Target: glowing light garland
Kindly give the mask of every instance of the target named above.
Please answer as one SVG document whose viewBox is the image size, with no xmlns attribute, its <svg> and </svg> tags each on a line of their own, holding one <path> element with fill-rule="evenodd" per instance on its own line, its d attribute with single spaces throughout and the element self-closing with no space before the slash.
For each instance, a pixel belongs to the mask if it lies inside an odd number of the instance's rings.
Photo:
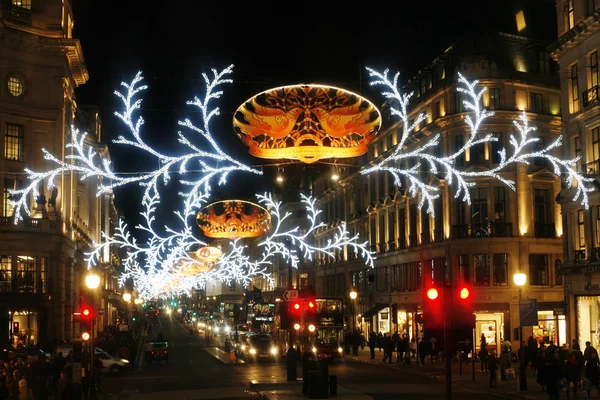
<svg viewBox="0 0 600 400">
<path fill-rule="evenodd" d="M 516 190 L 515 182 L 504 177 L 500 173 L 509 165 L 515 163 L 529 164 L 530 159 L 543 158 L 549 161 L 556 175 L 566 174 L 566 183 L 568 187 L 577 189 L 572 201 L 580 200 L 585 209 L 589 208 L 588 194 L 593 191 L 594 187 L 586 187 L 586 183 L 591 183 L 595 179 L 584 176 L 576 170 L 577 163 L 580 157 L 570 160 L 563 160 L 552 155 L 551 151 L 561 145 L 562 136 L 544 149 L 528 153 L 526 147 L 540 140 L 539 138 L 527 137 L 535 128 L 529 126 L 524 110 L 519 121 L 512 121 L 519 132 L 519 138 L 511 135 L 509 141 L 513 149 L 512 155 L 508 157 L 505 149 L 499 150 L 500 160 L 496 167 L 483 171 L 465 171 L 457 169 L 455 165 L 457 158 L 475 145 L 498 140 L 493 135 L 488 134 L 482 138 L 477 138 L 483 120 L 495 114 L 481 107 L 481 98 L 487 88 L 476 91 L 477 80 L 470 82 L 459 73 L 459 83 L 464 85 L 456 90 L 468 95 L 469 99 L 463 101 L 465 108 L 472 111 L 475 116 L 465 115 L 465 121 L 470 129 L 469 137 L 465 144 L 453 154 L 448 156 L 438 157 L 428 153 L 431 148 L 440 144 L 440 133 L 423 144 L 407 150 L 404 144 L 419 124 L 428 118 L 426 114 L 420 113 L 413 124 L 409 124 L 407 108 L 409 100 L 413 93 L 400 93 L 398 86 L 398 72 L 390 82 L 387 68 L 382 74 L 368 67 L 369 76 L 376 78 L 369 85 L 381 85 L 387 88 L 382 94 L 386 98 L 398 101 L 400 108 L 391 108 L 392 115 L 400 118 L 403 122 L 403 131 L 399 142 L 394 151 L 375 165 L 360 171 L 364 175 L 379 171 L 385 171 L 392 174 L 395 186 L 402 187 L 401 177 L 408 178 L 408 193 L 415 198 L 420 194 L 419 210 L 426 204 L 428 213 L 434 215 L 433 201 L 439 197 L 439 188 L 423 181 L 418 175 L 422 164 L 427 165 L 432 174 L 437 174 L 440 170 L 445 171 L 445 179 L 450 186 L 455 180 L 458 187 L 454 198 L 458 198 L 463 194 L 463 200 L 470 204 L 470 193 L 468 189 L 476 184 L 467 180 L 472 178 L 485 177 L 497 179 L 513 190 Z M 409 168 L 402 168 L 400 164 L 409 159 L 416 160 L 415 165 Z"/>
<path fill-rule="evenodd" d="M 204 74 L 206 93 L 203 99 L 196 98 L 186 104 L 197 106 L 201 111 L 202 127 L 197 127 L 188 119 L 178 124 L 200 135 L 213 150 L 207 151 L 194 144 L 180 132 L 178 140 L 189 150 L 182 155 L 168 156 L 158 152 L 143 140 L 140 132 L 144 122 L 143 118 L 134 119 L 134 114 L 140 107 L 142 100 L 135 97 L 148 87 L 141 84 L 143 77 L 139 72 L 130 84 L 122 83 L 126 93 L 114 91 L 126 107 L 123 113 L 115 113 L 129 129 L 133 138 L 120 136 L 114 143 L 130 146 L 154 157 L 161 165 L 155 171 L 124 177 L 113 172 L 108 159 L 101 159 L 93 149 L 85 144 L 85 135 L 73 127 L 71 143 L 66 146 L 74 151 L 62 161 L 43 148 L 44 158 L 56 164 L 56 168 L 46 172 L 36 172 L 26 169 L 30 183 L 23 189 L 10 191 L 17 200 L 11 201 L 15 209 L 14 224 L 23 219 L 22 210 L 31 215 L 27 202 L 30 195 L 38 196 L 38 188 L 45 180 L 48 189 L 54 188 L 54 178 L 65 171 L 81 174 L 81 181 L 91 177 L 101 178 L 97 195 L 127 184 L 137 183 L 144 188 L 142 210 L 143 223 L 134 227 L 147 235 L 149 239 L 141 245 L 130 232 L 126 223 L 120 219 L 114 235 L 102 234 L 104 242 L 85 255 L 89 268 L 100 261 L 104 249 L 115 245 L 127 250 L 127 254 L 123 260 L 124 272 L 120 277 L 121 283 L 131 278 L 142 298 L 165 297 L 187 292 L 210 282 L 239 282 L 246 286 L 252 278 L 262 276 L 271 281 L 268 268 L 277 254 L 297 268 L 300 261 L 298 250 L 307 261 L 318 251 L 330 256 L 347 246 L 363 256 L 368 265 L 373 266 L 373 253 L 369 251 L 367 243 L 357 243 L 358 235 L 351 237 L 343 224 L 333 238 L 322 247 L 311 245 L 310 240 L 315 230 L 325 225 L 316 221 L 320 211 L 315 208 L 315 200 L 305 196 L 302 200 L 306 206 L 310 227 L 301 235 L 298 227 L 283 231 L 282 224 L 291 214 L 280 215 L 281 203 L 275 203 L 269 195 L 258 195 L 259 202 L 269 208 L 275 226 L 257 246 L 262 249 L 262 255 L 255 260 L 247 254 L 246 247 L 239 241 L 233 241 L 217 262 L 213 270 L 188 277 L 183 271 L 200 261 L 191 255 L 193 251 L 208 245 L 194 236 L 192 228 L 197 212 L 209 201 L 211 180 L 218 178 L 218 185 L 225 184 L 230 173 L 234 171 L 248 172 L 261 175 L 261 171 L 243 164 L 222 151 L 211 134 L 208 124 L 213 117 L 219 115 L 219 107 L 209 108 L 210 100 L 221 98 L 222 92 L 214 89 L 233 80 L 224 78 L 232 72 L 232 66 L 219 72 L 213 69 L 213 79 Z M 172 173 L 182 176 L 179 181 L 186 189 L 182 194 L 183 208 L 174 212 L 182 226 L 179 230 L 165 225 L 162 233 L 155 229 L 156 212 L 160 202 L 160 190 L 168 184 Z M 187 166 L 192 160 L 201 166 L 197 179 L 183 179 Z"/>
</svg>

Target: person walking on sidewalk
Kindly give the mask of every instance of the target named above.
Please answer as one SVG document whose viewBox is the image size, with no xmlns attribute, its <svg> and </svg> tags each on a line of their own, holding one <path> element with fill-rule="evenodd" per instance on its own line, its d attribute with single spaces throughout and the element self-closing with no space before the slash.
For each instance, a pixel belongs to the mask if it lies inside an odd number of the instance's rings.
<svg viewBox="0 0 600 400">
<path fill-rule="evenodd" d="M 485 344 L 482 344 L 482 346 L 479 352 L 478 356 L 480 361 L 481 367 L 481 373 L 483 374 L 487 374 L 488 372 L 488 352 Z"/>
<path fill-rule="evenodd" d="M 375 359 L 375 355 L 376 339 L 377 336 L 375 332 L 371 332 L 369 336 L 368 344 L 370 351 L 370 359 L 373 360 Z"/>
<path fill-rule="evenodd" d="M 382 346 L 384 350 L 384 357 L 382 362 L 385 363 L 387 358 L 389 364 L 392 364 L 393 344 L 393 343 L 388 333 L 385 333 L 385 334 L 382 340 Z"/>
<path fill-rule="evenodd" d="M 581 379 L 581 367 L 579 364 L 577 356 L 573 351 L 571 355 L 565 364 L 565 376 L 567 383 L 567 398 L 571 397 L 570 396 L 570 388 L 571 382 L 573 385 L 573 393 L 575 398 L 577 398 L 577 391 L 580 379 Z"/>
<path fill-rule="evenodd" d="M 496 386 L 497 384 L 497 358 L 496 358 L 494 350 L 492 349 L 487 359 L 488 365 L 488 369 L 490 374 L 489 383 L 489 387 L 491 388 Z"/>
<path fill-rule="evenodd" d="M 425 360 L 427 353 L 427 346 L 425 342 L 423 337 L 419 340 L 418 347 L 418 355 L 420 360 L 420 364 L 421 366 L 425 366 Z"/>
</svg>

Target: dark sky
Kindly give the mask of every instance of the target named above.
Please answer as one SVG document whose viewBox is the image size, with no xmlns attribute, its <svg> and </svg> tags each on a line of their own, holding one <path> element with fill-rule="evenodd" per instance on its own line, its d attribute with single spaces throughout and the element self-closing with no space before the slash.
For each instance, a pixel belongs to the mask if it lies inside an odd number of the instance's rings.
<svg viewBox="0 0 600 400">
<path fill-rule="evenodd" d="M 167 152 L 177 151 L 176 134 L 178 120 L 188 117 L 199 122 L 193 108 L 184 102 L 204 92 L 201 73 L 235 64 L 234 83 L 223 87 L 225 92 L 218 104 L 223 112 L 212 127 L 217 141 L 232 154 L 254 165 L 262 162 L 247 155 L 247 149 L 233 133 L 231 126 L 233 112 L 247 98 L 264 90 L 284 84 L 317 82 L 359 91 L 379 105 L 383 99 L 368 86 L 364 66 L 401 72 L 401 77 L 406 80 L 441 53 L 461 35 L 486 28 L 516 33 L 514 14 L 524 7 L 528 25 L 550 40 L 556 37 L 555 6 L 552 0 L 455 1 L 437 2 L 396 0 L 375 2 L 321 1 L 292 3 L 287 1 L 242 3 L 210 0 L 150 1 L 133 0 L 118 2 L 95 0 L 74 0 L 75 36 L 81 40 L 90 76 L 89 82 L 76 90 L 78 105 L 94 105 L 99 107 L 104 124 L 104 135 L 108 140 L 127 132 L 112 113 L 121 107 L 113 93 L 122 81 L 130 81 L 138 70 L 142 71 L 150 88 L 145 92 L 142 113 L 146 121 L 143 133 L 151 144 Z M 116 171 L 141 171 L 153 168 L 151 159 L 109 143 Z M 129 219 L 139 211 L 136 189 L 121 189 L 116 192 L 116 202 L 120 211 Z M 254 180 L 238 175 L 230 189 L 242 193 L 255 193 L 271 184 L 271 179 Z"/>
</svg>

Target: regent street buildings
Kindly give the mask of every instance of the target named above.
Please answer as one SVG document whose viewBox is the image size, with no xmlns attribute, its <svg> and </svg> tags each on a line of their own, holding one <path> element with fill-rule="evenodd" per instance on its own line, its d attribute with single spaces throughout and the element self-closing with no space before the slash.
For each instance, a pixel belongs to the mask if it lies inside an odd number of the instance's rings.
<svg viewBox="0 0 600 400">
<path fill-rule="evenodd" d="M 23 187 L 26 183 L 25 167 L 41 172 L 55 165 L 44 159 L 41 147 L 65 161 L 65 146 L 71 139 L 71 124 L 76 123 L 89 132 L 87 143 L 96 148 L 101 157 L 109 157 L 106 146 L 102 144 L 101 122 L 95 110 L 83 111 L 75 101 L 75 89 L 89 79 L 80 41 L 72 37 L 73 17 L 70 1 L 42 0 L 34 2 L 13 0 L 1 3 L 0 20 L 0 106 L 0 189 L 3 194 L 0 214 L 0 344 L 43 344 L 56 340 L 67 340 L 79 334 L 73 315 L 87 294 L 81 291 L 86 270 L 83 254 L 94 241 L 101 243 L 101 231 L 109 232 L 116 219 L 111 193 L 96 197 L 97 182 L 90 179 L 81 182 L 75 174 L 61 173 L 55 179 L 56 190 L 52 191 L 43 186 L 39 188 L 41 195 L 27 200 L 34 213 L 15 225 L 12 218 L 14 210 L 9 201 L 9 190 Z M 100 329 L 116 317 L 116 311 L 108 302 L 114 303 L 118 260 L 107 251 L 103 256 L 101 291 L 94 295 L 99 306 L 105 307 L 104 322 L 97 325 Z"/>
<path fill-rule="evenodd" d="M 589 209 L 585 210 L 581 205 L 571 201 L 574 194 L 572 190 L 564 190 L 559 198 L 563 211 L 563 222 L 565 234 L 563 238 L 564 261 L 561 268 L 565 285 L 565 299 L 570 317 L 568 329 L 572 338 L 577 338 L 580 343 L 591 342 L 597 349 L 600 345 L 598 326 L 600 319 L 600 251 L 600 198 L 598 179 L 600 172 L 600 118 L 598 56 L 600 45 L 600 20 L 599 1 L 561 0 L 556 2 L 558 33 L 558 38 L 549 48 L 552 56 L 560 65 L 561 87 L 561 103 L 563 126 L 566 142 L 565 157 L 581 157 L 578 167 L 594 180 L 595 192 L 590 194 Z"/>
<path fill-rule="evenodd" d="M 440 188 L 441 197 L 435 203 L 435 219 L 418 207 L 421 198 L 409 196 L 405 181 L 400 188 L 394 186 L 391 175 L 384 173 L 361 175 L 359 171 L 347 174 L 335 183 L 325 176 L 313 184 L 327 227 L 315 239 L 322 244 L 344 220 L 352 232 L 360 234 L 377 254 L 374 269 L 370 269 L 348 249 L 332 258 L 318 258 L 315 272 L 317 295 L 347 298 L 353 288 L 358 292 L 355 325 L 365 332 L 407 332 L 411 337 L 422 333 L 420 318 L 424 276 L 438 283 L 469 282 L 475 291 L 476 336 L 486 335 L 488 345 L 497 346 L 505 339 L 510 339 L 515 347 L 519 342 L 518 289 L 513 282 L 513 273 L 524 272 L 529 279 L 522 296 L 538 299 L 539 327 L 525 327 L 523 336 L 563 343 L 567 341 L 562 277 L 557 270 L 563 260 L 563 221 L 559 204 L 554 201 L 561 191 L 561 180 L 550 171 L 544 160 L 537 160 L 530 165 L 511 165 L 503 176 L 516 182 L 517 191 L 513 191 L 497 180 L 477 177 L 470 191 L 471 205 L 454 198 L 456 187 L 447 184 L 442 174 L 434 175 L 424 168 L 420 173 L 422 179 Z M 421 111 L 430 117 L 416 129 L 415 140 L 407 142 L 407 151 L 424 143 L 435 134 L 441 134 L 441 145 L 431 150 L 439 155 L 451 154 L 464 145 L 470 132 L 465 120 L 464 95 L 456 91 L 459 72 L 471 80 L 477 79 L 488 88 L 482 99 L 483 106 L 496 113 L 485 121 L 479 132 L 493 133 L 499 141 L 474 146 L 457 160 L 456 167 L 468 170 L 486 170 L 498 164 L 500 148 L 509 148 L 509 136 L 517 132 L 512 122 L 524 111 L 538 138 L 538 147 L 550 144 L 561 135 L 560 104 L 560 86 L 555 62 L 548 55 L 545 45 L 521 36 L 495 32 L 461 38 L 412 78 L 404 89 L 415 92 L 410 104 L 410 124 Z M 402 127 L 400 122 L 387 119 L 383 129 L 372 143 L 362 163 L 364 169 L 389 154 L 397 145 Z"/>
</svg>

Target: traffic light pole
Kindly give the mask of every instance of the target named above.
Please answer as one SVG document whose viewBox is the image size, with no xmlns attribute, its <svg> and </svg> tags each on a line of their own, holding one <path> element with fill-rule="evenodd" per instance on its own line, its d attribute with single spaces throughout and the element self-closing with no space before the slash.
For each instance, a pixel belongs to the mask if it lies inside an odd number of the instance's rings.
<svg viewBox="0 0 600 400">
<path fill-rule="evenodd" d="M 91 399 L 95 398 L 95 393 L 94 370 L 95 359 L 94 336 L 94 313 L 93 311 L 90 320 L 90 383 L 88 395 L 88 398 Z"/>
<path fill-rule="evenodd" d="M 449 330 L 447 314 L 445 311 L 443 314 L 444 351 L 445 355 L 446 395 L 446 400 L 451 400 L 452 396 L 452 369 L 451 358 L 452 356 L 450 346 Z"/>
</svg>

